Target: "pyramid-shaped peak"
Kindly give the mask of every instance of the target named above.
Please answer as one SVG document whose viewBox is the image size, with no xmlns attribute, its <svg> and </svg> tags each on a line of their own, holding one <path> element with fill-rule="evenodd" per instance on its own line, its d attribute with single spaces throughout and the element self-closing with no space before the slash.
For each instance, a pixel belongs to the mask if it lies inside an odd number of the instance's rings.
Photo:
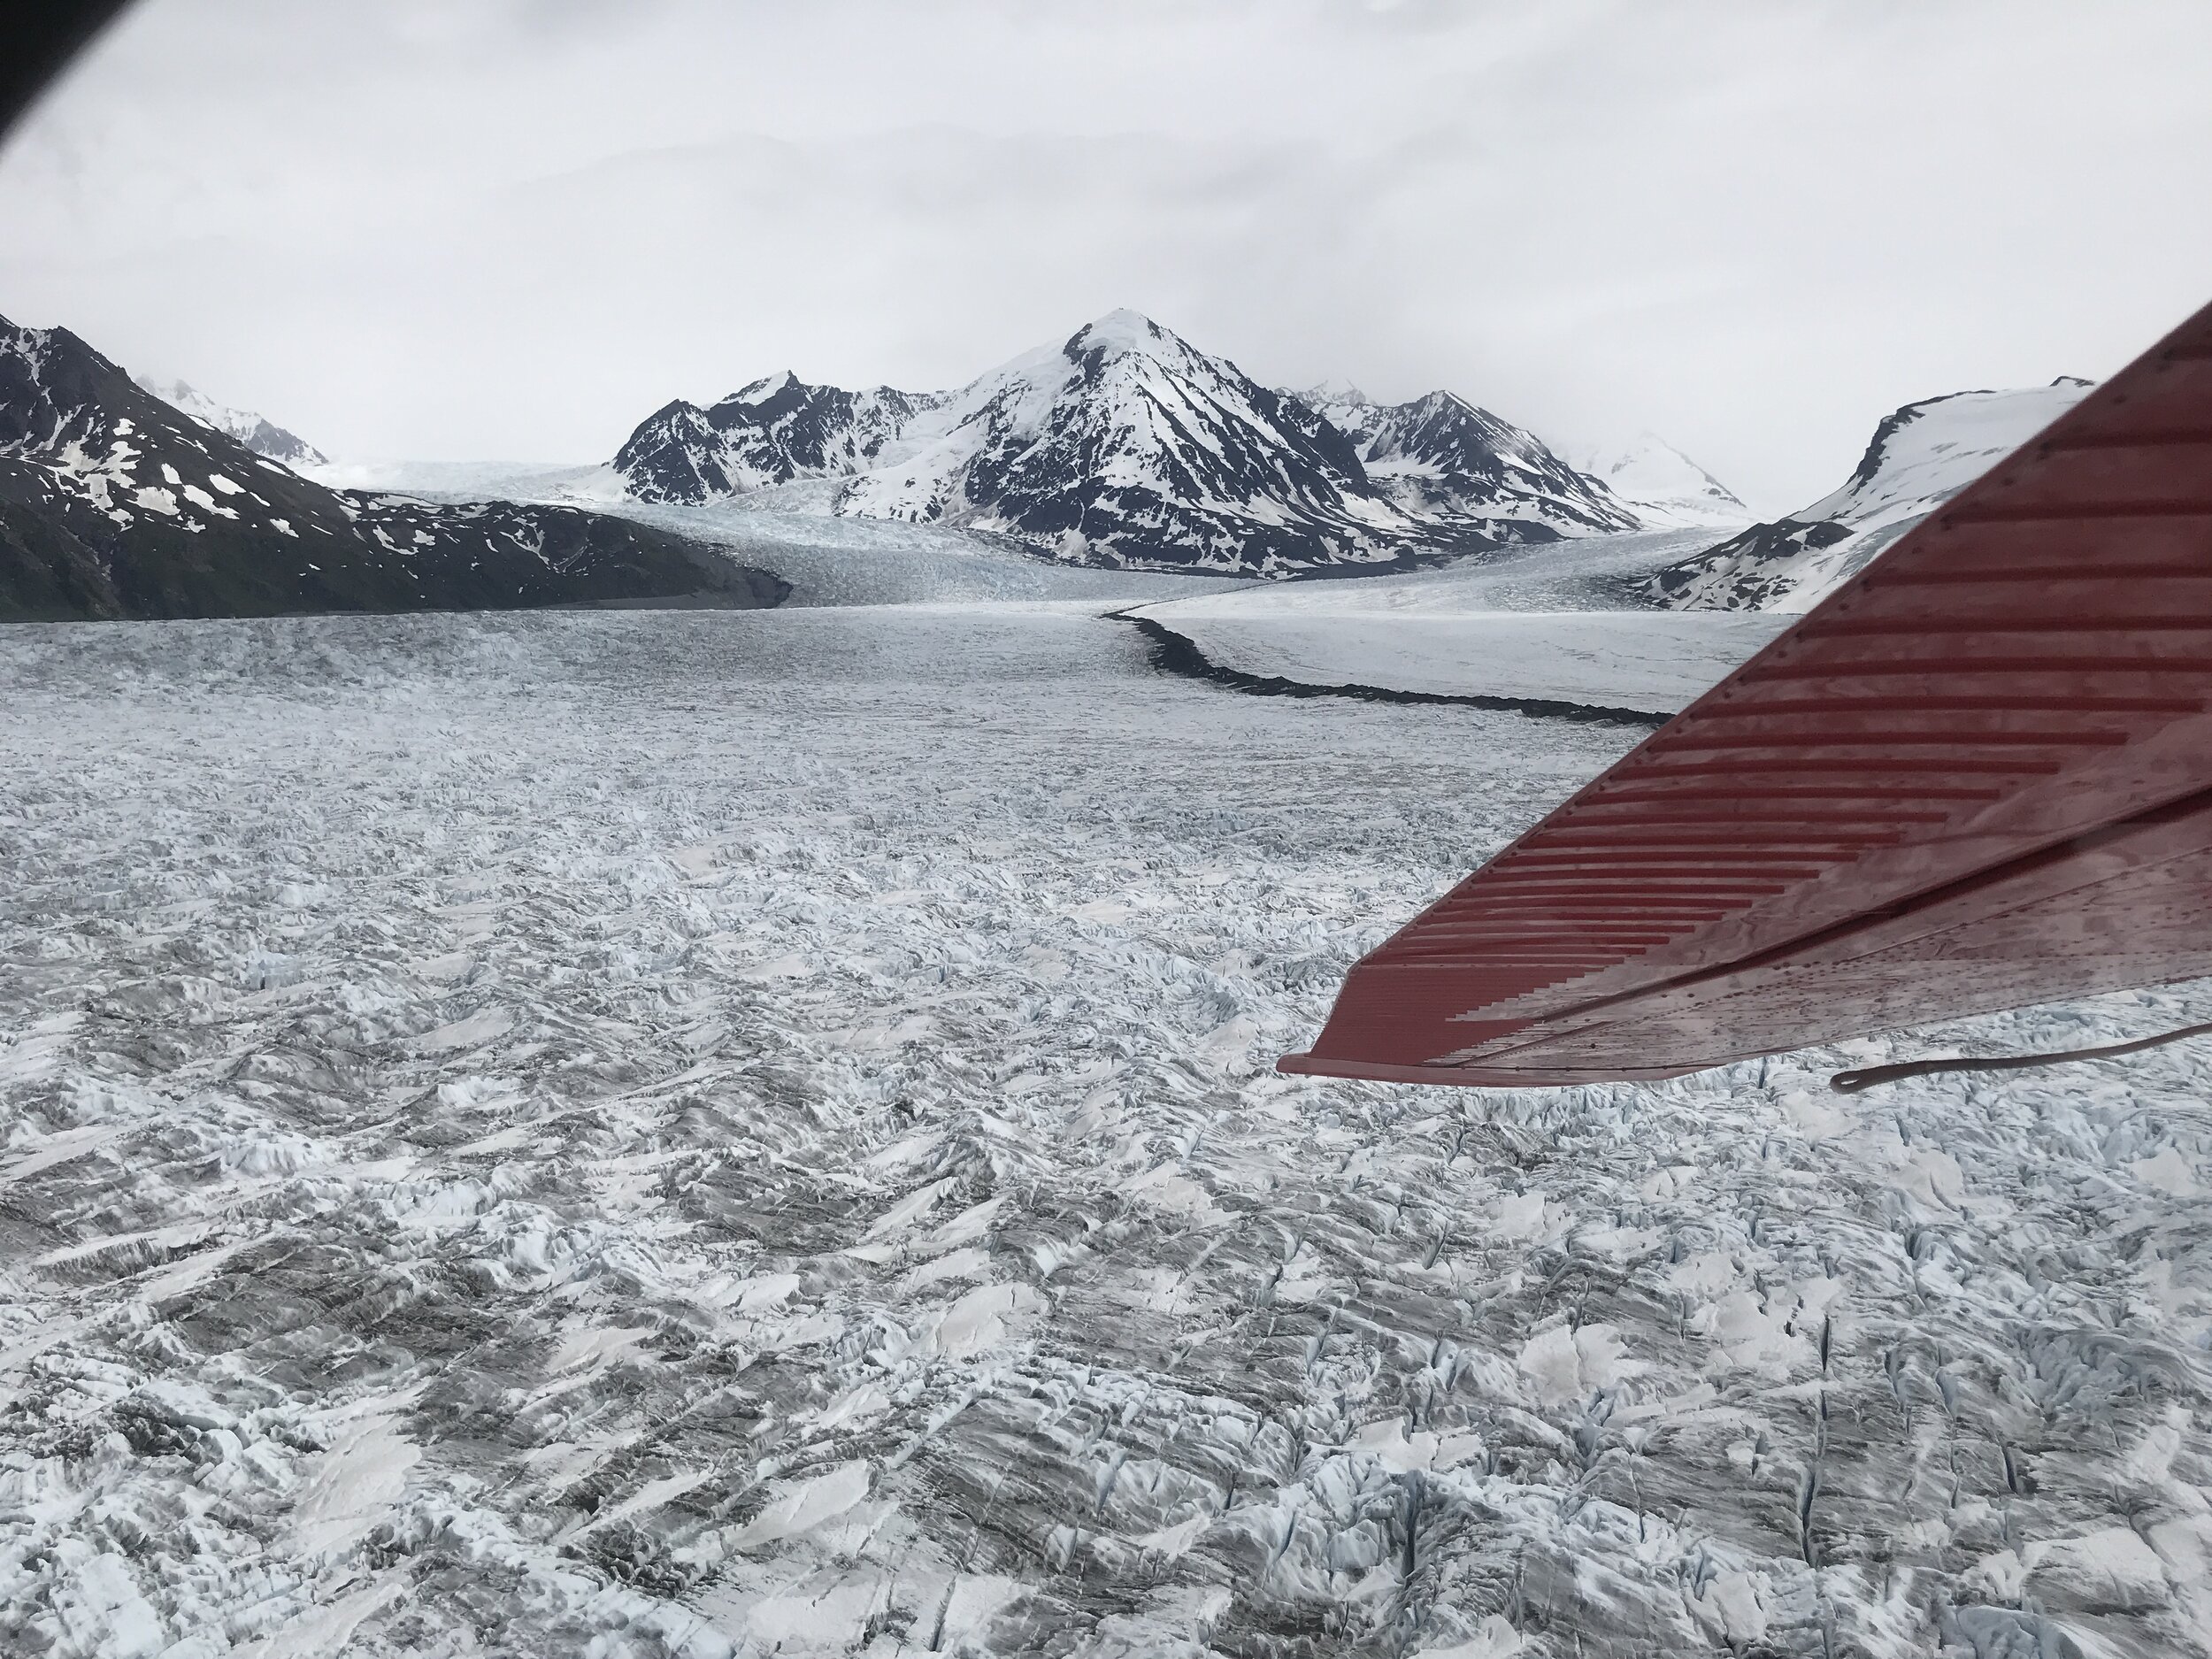
<svg viewBox="0 0 2212 1659">
<path fill-rule="evenodd" d="M 752 404 L 759 404 L 768 403 L 789 388 L 801 384 L 793 371 L 784 370 L 762 378 L 748 385 L 733 396 L 732 401 Z"/>
</svg>

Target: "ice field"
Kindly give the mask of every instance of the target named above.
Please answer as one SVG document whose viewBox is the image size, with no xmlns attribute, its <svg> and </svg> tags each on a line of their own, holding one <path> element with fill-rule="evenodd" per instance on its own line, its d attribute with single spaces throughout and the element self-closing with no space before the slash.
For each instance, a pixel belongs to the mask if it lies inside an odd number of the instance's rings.
<svg viewBox="0 0 2212 1659">
<path fill-rule="evenodd" d="M 0 633 L 0 837 L 8 878 L 0 924 L 0 1651 L 42 1655 L 1970 1655 L 2004 1659 L 2212 1654 L 2212 1248 L 2202 1045 L 2060 1070 L 1827 1093 L 1829 1069 L 1897 1056 L 2108 1041 L 2207 1017 L 2204 990 L 2136 994 L 1632 1087 L 1481 1094 L 1279 1077 L 1269 1064 L 1310 1040 L 1352 958 L 1632 743 L 1635 731 L 1458 707 L 1255 697 L 1154 671 L 1146 641 L 1105 613 L 1191 588 L 938 549 L 948 575 L 870 605 L 898 549 L 873 545 L 786 572 L 814 608 L 20 627 Z"/>
<path fill-rule="evenodd" d="M 1439 570 L 1387 579 L 1218 586 L 1141 609 L 1141 614 L 1188 641 L 1211 664 L 1258 678 L 1429 695 L 1558 702 L 1667 716 L 1678 711 L 1777 634 L 1791 618 L 1756 612 L 1659 611 L 1623 608 L 1633 581 L 1710 544 L 1725 532 L 1709 529 L 1615 535 L 1457 561 Z"/>
</svg>

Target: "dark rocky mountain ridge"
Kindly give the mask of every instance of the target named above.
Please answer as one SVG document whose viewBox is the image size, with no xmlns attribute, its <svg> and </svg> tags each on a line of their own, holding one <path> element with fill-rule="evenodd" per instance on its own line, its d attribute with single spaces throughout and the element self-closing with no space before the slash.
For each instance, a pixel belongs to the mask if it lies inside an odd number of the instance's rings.
<svg viewBox="0 0 2212 1659">
<path fill-rule="evenodd" d="M 777 603 L 787 590 L 776 577 L 739 565 L 701 543 L 613 517 L 569 508 L 493 502 L 443 505 L 402 495 L 330 489 L 301 477 L 139 386 L 123 370 L 64 328 L 30 329 L 0 319 L 0 619 L 140 618 L 533 607 L 675 599 L 749 608 Z"/>
</svg>

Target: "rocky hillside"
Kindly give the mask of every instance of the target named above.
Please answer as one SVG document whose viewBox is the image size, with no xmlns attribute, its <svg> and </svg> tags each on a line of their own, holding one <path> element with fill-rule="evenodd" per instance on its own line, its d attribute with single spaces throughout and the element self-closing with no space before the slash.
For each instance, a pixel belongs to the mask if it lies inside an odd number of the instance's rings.
<svg viewBox="0 0 2212 1659">
<path fill-rule="evenodd" d="M 1963 392 L 1904 405 L 1882 420 L 1852 477 L 1830 495 L 1776 521 L 1756 525 L 1701 555 L 1661 572 L 1647 584 L 1649 595 L 1674 608 L 1805 611 L 1940 505 L 2081 400 L 2092 382 L 2064 376 L 2047 388 Z"/>
<path fill-rule="evenodd" d="M 706 546 L 622 519 L 567 508 L 491 502 L 453 505 L 320 487 L 135 384 L 127 373 L 66 330 L 25 328 L 0 319 L 0 620 L 240 616 L 312 612 L 486 609 L 665 601 L 750 607 L 778 603 L 786 590 L 777 578 L 737 565 Z"/>
</svg>

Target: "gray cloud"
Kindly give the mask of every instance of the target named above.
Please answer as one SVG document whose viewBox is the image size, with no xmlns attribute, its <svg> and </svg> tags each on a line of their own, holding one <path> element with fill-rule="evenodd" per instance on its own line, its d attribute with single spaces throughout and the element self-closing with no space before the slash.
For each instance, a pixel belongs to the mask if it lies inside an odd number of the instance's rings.
<svg viewBox="0 0 2212 1659">
<path fill-rule="evenodd" d="M 2195 0 L 1936 0 L 1911 5 L 1580 0 L 1510 4 L 939 0 L 923 3 L 588 4 L 586 0 L 145 0 L 0 155 L 0 312 L 70 326 L 132 366 L 179 375 L 294 426 L 333 454 L 440 458 L 597 459 L 669 396 L 711 396 L 774 367 L 851 383 L 948 384 L 1117 304 L 1134 304 L 1273 381 L 1348 376 L 1387 396 L 1448 385 L 1562 439 L 1659 429 L 1763 506 L 1788 507 L 1833 485 L 1889 407 L 1937 391 L 2107 372 L 2206 297 L 2211 283 L 2212 11 Z"/>
</svg>

